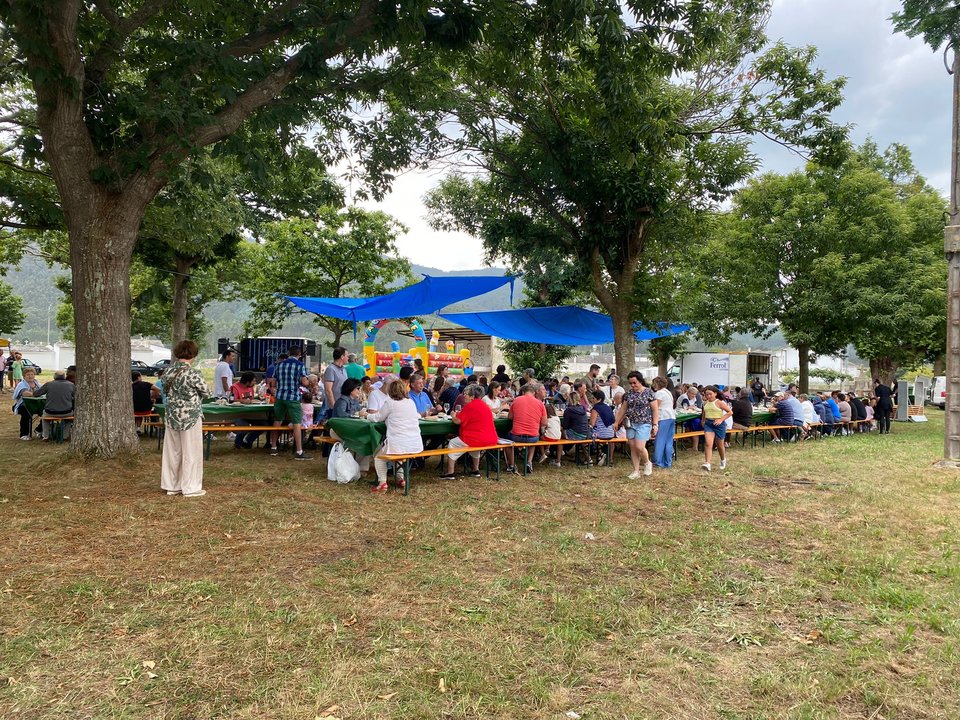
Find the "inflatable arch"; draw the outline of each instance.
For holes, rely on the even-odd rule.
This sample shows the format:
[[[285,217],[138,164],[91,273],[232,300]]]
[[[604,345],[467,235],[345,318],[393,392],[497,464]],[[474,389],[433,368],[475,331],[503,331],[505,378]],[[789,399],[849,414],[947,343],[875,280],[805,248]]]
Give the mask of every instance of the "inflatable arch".
[[[372,321],[366,328],[363,345],[364,368],[368,377],[383,373],[399,373],[401,367],[414,364],[415,359],[419,359],[428,373],[435,373],[439,365],[445,365],[451,374],[473,374],[473,366],[470,356],[470,350],[464,349],[457,353],[453,353],[453,343],[448,340],[447,345],[450,352],[444,353],[436,352],[440,334],[434,330],[429,346],[422,325],[416,320],[405,321],[412,332],[415,344],[407,353],[401,353],[399,344],[395,342],[391,343],[391,352],[376,352],[375,341],[378,331],[393,319]]]

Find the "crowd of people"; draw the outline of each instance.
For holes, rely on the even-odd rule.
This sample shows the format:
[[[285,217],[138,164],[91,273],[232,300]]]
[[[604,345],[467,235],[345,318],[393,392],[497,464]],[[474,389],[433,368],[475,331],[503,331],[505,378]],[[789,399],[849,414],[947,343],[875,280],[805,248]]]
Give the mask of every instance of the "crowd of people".
[[[875,380],[873,393],[863,397],[852,391],[799,393],[795,384],[770,395],[760,378],[753,378],[744,389],[674,383],[661,376],[648,382],[639,371],[628,372],[625,384],[615,372],[603,373],[595,363],[582,378],[538,378],[531,367],[513,379],[501,364],[489,381],[485,375],[455,375],[442,365],[431,376],[420,366],[403,366],[397,374],[369,377],[354,355],[341,346],[333,350],[332,361],[320,375],[308,373],[297,346],[291,346],[272,363],[259,381],[253,372],[235,373],[236,352],[228,349],[215,366],[213,395],[220,402],[251,404],[268,397],[273,404],[273,432],[267,432],[267,450],[279,456],[279,434],[288,427],[292,433],[295,459],[311,460],[304,447],[312,444],[320,426],[329,418],[365,418],[386,423],[384,444],[373,456],[357,458],[362,472],[372,464],[376,472],[375,493],[387,490],[388,465],[375,457],[381,454],[413,454],[444,445],[471,454],[471,475],[479,475],[480,451],[467,449],[503,444],[507,473],[518,473],[519,455],[511,444],[539,443],[534,452],[524,454],[528,474],[540,462],[562,467],[563,459],[575,454],[577,462],[604,464],[606,456],[598,443],[571,446],[549,444],[563,440],[600,441],[621,437],[627,442],[632,463],[631,479],[652,475],[654,467],[669,469],[673,465],[675,433],[682,430],[703,431],[703,470],[712,471],[715,454],[721,470],[727,467],[728,430],[750,430],[758,410],[765,411],[764,422],[776,442],[805,439],[813,433],[839,435],[876,430],[889,433],[894,389]],[[194,342],[183,341],[174,348],[174,362],[153,385],[133,371],[130,385],[136,417],[152,414],[154,402],[166,402],[166,427],[161,488],[170,495],[202,496],[202,402],[211,393],[193,363],[199,350]],[[18,353],[10,361],[20,377],[13,386],[14,412],[20,416],[20,439],[31,440],[33,419],[22,398],[46,396],[45,417],[72,417],[75,399],[75,367],[41,386],[31,367],[16,367]],[[419,420],[437,415],[450,419],[458,429],[455,437],[421,437]],[[250,450],[263,431],[257,429],[232,435],[236,450]],[[452,479],[461,452],[448,453],[441,478]],[[509,430],[501,441],[494,419],[509,419]],[[45,420],[35,430],[44,439],[50,439],[51,421]],[[694,453],[700,450],[700,434],[690,436]],[[398,467],[394,478],[401,488],[406,480]],[[69,437],[70,421],[63,421],[65,439]],[[250,426],[251,421],[235,420],[236,425]]]

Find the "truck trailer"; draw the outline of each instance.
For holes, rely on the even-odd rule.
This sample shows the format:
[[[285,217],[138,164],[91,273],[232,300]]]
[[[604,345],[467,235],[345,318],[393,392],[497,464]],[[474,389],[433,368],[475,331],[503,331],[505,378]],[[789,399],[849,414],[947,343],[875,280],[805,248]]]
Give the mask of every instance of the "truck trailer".
[[[668,376],[675,384],[686,383],[693,383],[726,387],[746,387],[749,379],[758,377],[768,390],[776,390],[780,384],[776,358],[770,353],[743,351],[724,351],[722,352],[695,352],[687,353],[677,359],[668,372]]]

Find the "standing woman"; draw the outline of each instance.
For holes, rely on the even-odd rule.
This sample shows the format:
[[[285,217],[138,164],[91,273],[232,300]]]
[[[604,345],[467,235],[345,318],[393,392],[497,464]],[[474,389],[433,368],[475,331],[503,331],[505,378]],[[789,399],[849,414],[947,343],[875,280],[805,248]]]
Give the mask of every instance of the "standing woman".
[[[701,467],[709,472],[712,468],[711,463],[713,447],[715,442],[720,458],[720,470],[726,469],[725,446],[726,420],[732,416],[732,411],[727,403],[718,399],[718,389],[714,386],[709,386],[703,389],[704,400],[703,409],[703,418],[705,463]]]
[[[625,392],[615,418],[615,431],[626,424],[626,434],[634,470],[627,478],[635,480],[642,476],[652,475],[652,465],[646,445],[651,436],[658,434],[659,416],[659,404],[652,390],[644,386],[642,374],[637,371],[631,371],[627,376],[629,390]]]
[[[892,395],[892,391],[890,387],[880,382],[879,378],[874,378],[874,393],[876,400],[875,415],[880,434],[890,433],[891,414],[893,409]]]
[[[655,392],[655,396],[659,403],[659,419],[658,430],[655,440],[652,463],[663,468],[671,468],[673,457],[673,439],[675,432],[675,424],[676,414],[674,408],[674,400],[673,395],[668,388],[668,381],[662,377],[655,377],[652,382],[652,387]]]
[[[198,497],[207,494],[202,488],[203,460],[202,401],[208,390],[200,372],[191,365],[198,353],[198,346],[191,340],[182,340],[174,347],[173,352],[176,362],[164,373],[164,387],[166,399],[165,432],[162,459],[161,489],[171,496],[181,494],[185,497]]]

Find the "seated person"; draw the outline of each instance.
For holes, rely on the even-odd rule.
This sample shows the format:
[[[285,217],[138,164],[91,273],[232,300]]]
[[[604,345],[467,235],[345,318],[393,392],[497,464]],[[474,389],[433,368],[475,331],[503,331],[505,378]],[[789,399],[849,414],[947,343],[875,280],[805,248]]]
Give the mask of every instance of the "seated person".
[[[614,412],[611,406],[606,404],[606,395],[603,390],[597,389],[592,392],[590,396],[591,408],[588,421],[589,427],[592,431],[592,436],[596,439],[611,439],[615,437],[613,427],[615,423],[615,419]]]
[[[844,393],[836,392],[834,394],[837,401],[840,413],[840,420],[844,425],[843,434],[849,434],[849,424],[852,419],[852,409]]]
[[[837,430],[842,430],[839,425],[842,421],[841,413],[838,401],[836,397],[838,393],[835,391],[825,397],[825,401],[829,408],[832,416],[832,422],[835,427],[835,435]]]
[[[33,391],[33,397],[47,396],[42,418],[42,434],[43,440],[49,440],[52,423],[45,418],[52,416],[71,416],[74,410],[75,394],[75,385],[67,380],[64,372],[59,371],[54,373],[54,379],[46,383]],[[63,439],[69,439],[72,426],[72,421],[62,421]]]
[[[253,372],[242,372],[230,388],[230,398],[234,403],[248,404],[255,403],[255,376]],[[249,432],[237,432],[234,441],[235,449],[251,449],[255,441],[261,433],[251,431]],[[253,421],[247,419],[239,418],[233,422],[237,425],[253,425]]]
[[[448,447],[454,449],[497,445],[499,440],[494,423],[493,415],[489,407],[480,400],[485,394],[484,388],[477,384],[467,385],[464,394],[464,404],[462,409],[452,417],[453,422],[459,426],[459,434],[449,441]],[[464,453],[452,453],[447,456],[445,473],[440,479],[455,479],[455,462]],[[480,451],[470,452],[473,468],[468,474],[473,477],[480,477],[479,466]]]
[[[385,375],[381,381],[377,381],[373,383],[369,394],[367,397],[367,407],[368,413],[378,412],[388,398],[387,394],[390,384],[397,378],[392,375]]]
[[[820,421],[813,404],[806,394],[802,394],[798,396],[803,412],[803,420],[805,425],[808,426],[819,424]]]
[[[546,441],[558,441],[562,439],[562,430],[561,419],[557,414],[555,403],[548,403],[546,407],[547,423],[542,435],[541,440]],[[561,466],[560,459],[562,454],[559,447],[541,450],[540,462],[544,461],[549,457],[551,453],[555,453],[555,459],[550,463],[557,468]]]
[[[132,384],[133,406],[135,416],[136,428],[140,429],[144,415],[152,414],[154,409],[153,392],[153,385],[143,380],[140,372],[134,371],[131,374]]]
[[[732,411],[733,429],[746,430],[753,424],[753,404],[750,398],[750,391],[743,387],[740,391],[737,399],[732,402],[731,407]]]
[[[422,375],[416,374],[412,376],[410,384],[409,397],[414,403],[420,416],[425,417],[438,414],[439,410],[435,406],[433,399],[425,389],[425,381]]]
[[[772,422],[777,425],[796,426],[797,420],[792,403],[787,398],[787,393],[780,391],[773,396],[773,405],[776,414]],[[773,436],[773,441],[777,443],[781,442],[781,433],[775,429],[770,431]],[[789,440],[792,435],[790,430],[784,431],[785,439]]]
[[[498,414],[505,403],[498,396],[500,384],[498,381],[489,381],[487,388],[487,392],[483,399],[494,415]]]
[[[520,395],[512,402],[509,412],[509,416],[513,421],[509,439],[517,443],[534,443],[539,441],[541,434],[547,423],[546,409],[543,403],[536,395],[542,391],[542,385],[536,380],[531,380],[523,385]],[[514,451],[513,447],[506,447],[505,452],[508,466],[507,473],[516,473]],[[527,472],[533,472],[528,455]]]
[[[439,403],[446,413],[454,409],[456,402],[460,396],[459,380],[454,376],[447,376],[444,381],[444,388],[439,397]]]
[[[157,380],[151,387],[151,400],[155,403],[165,403],[165,399],[163,389],[163,379],[164,369],[162,368],[157,371]],[[68,375],[68,379],[70,379],[69,374]]]
[[[386,433],[384,443],[375,455],[374,464],[378,480],[377,486],[373,488],[372,492],[382,493],[387,491],[387,462],[375,456],[383,454],[409,454],[422,452],[424,450],[419,427],[419,415],[412,401],[407,397],[405,385],[397,379],[392,379],[387,387],[387,397],[376,411],[369,412],[368,417],[375,421],[383,421],[386,425]],[[395,475],[399,486],[404,487],[405,479],[402,468],[398,465]]]
[[[349,377],[341,386],[341,395],[336,401],[333,407],[332,418],[348,418],[365,416],[365,412],[361,412],[360,399],[360,382]]]

